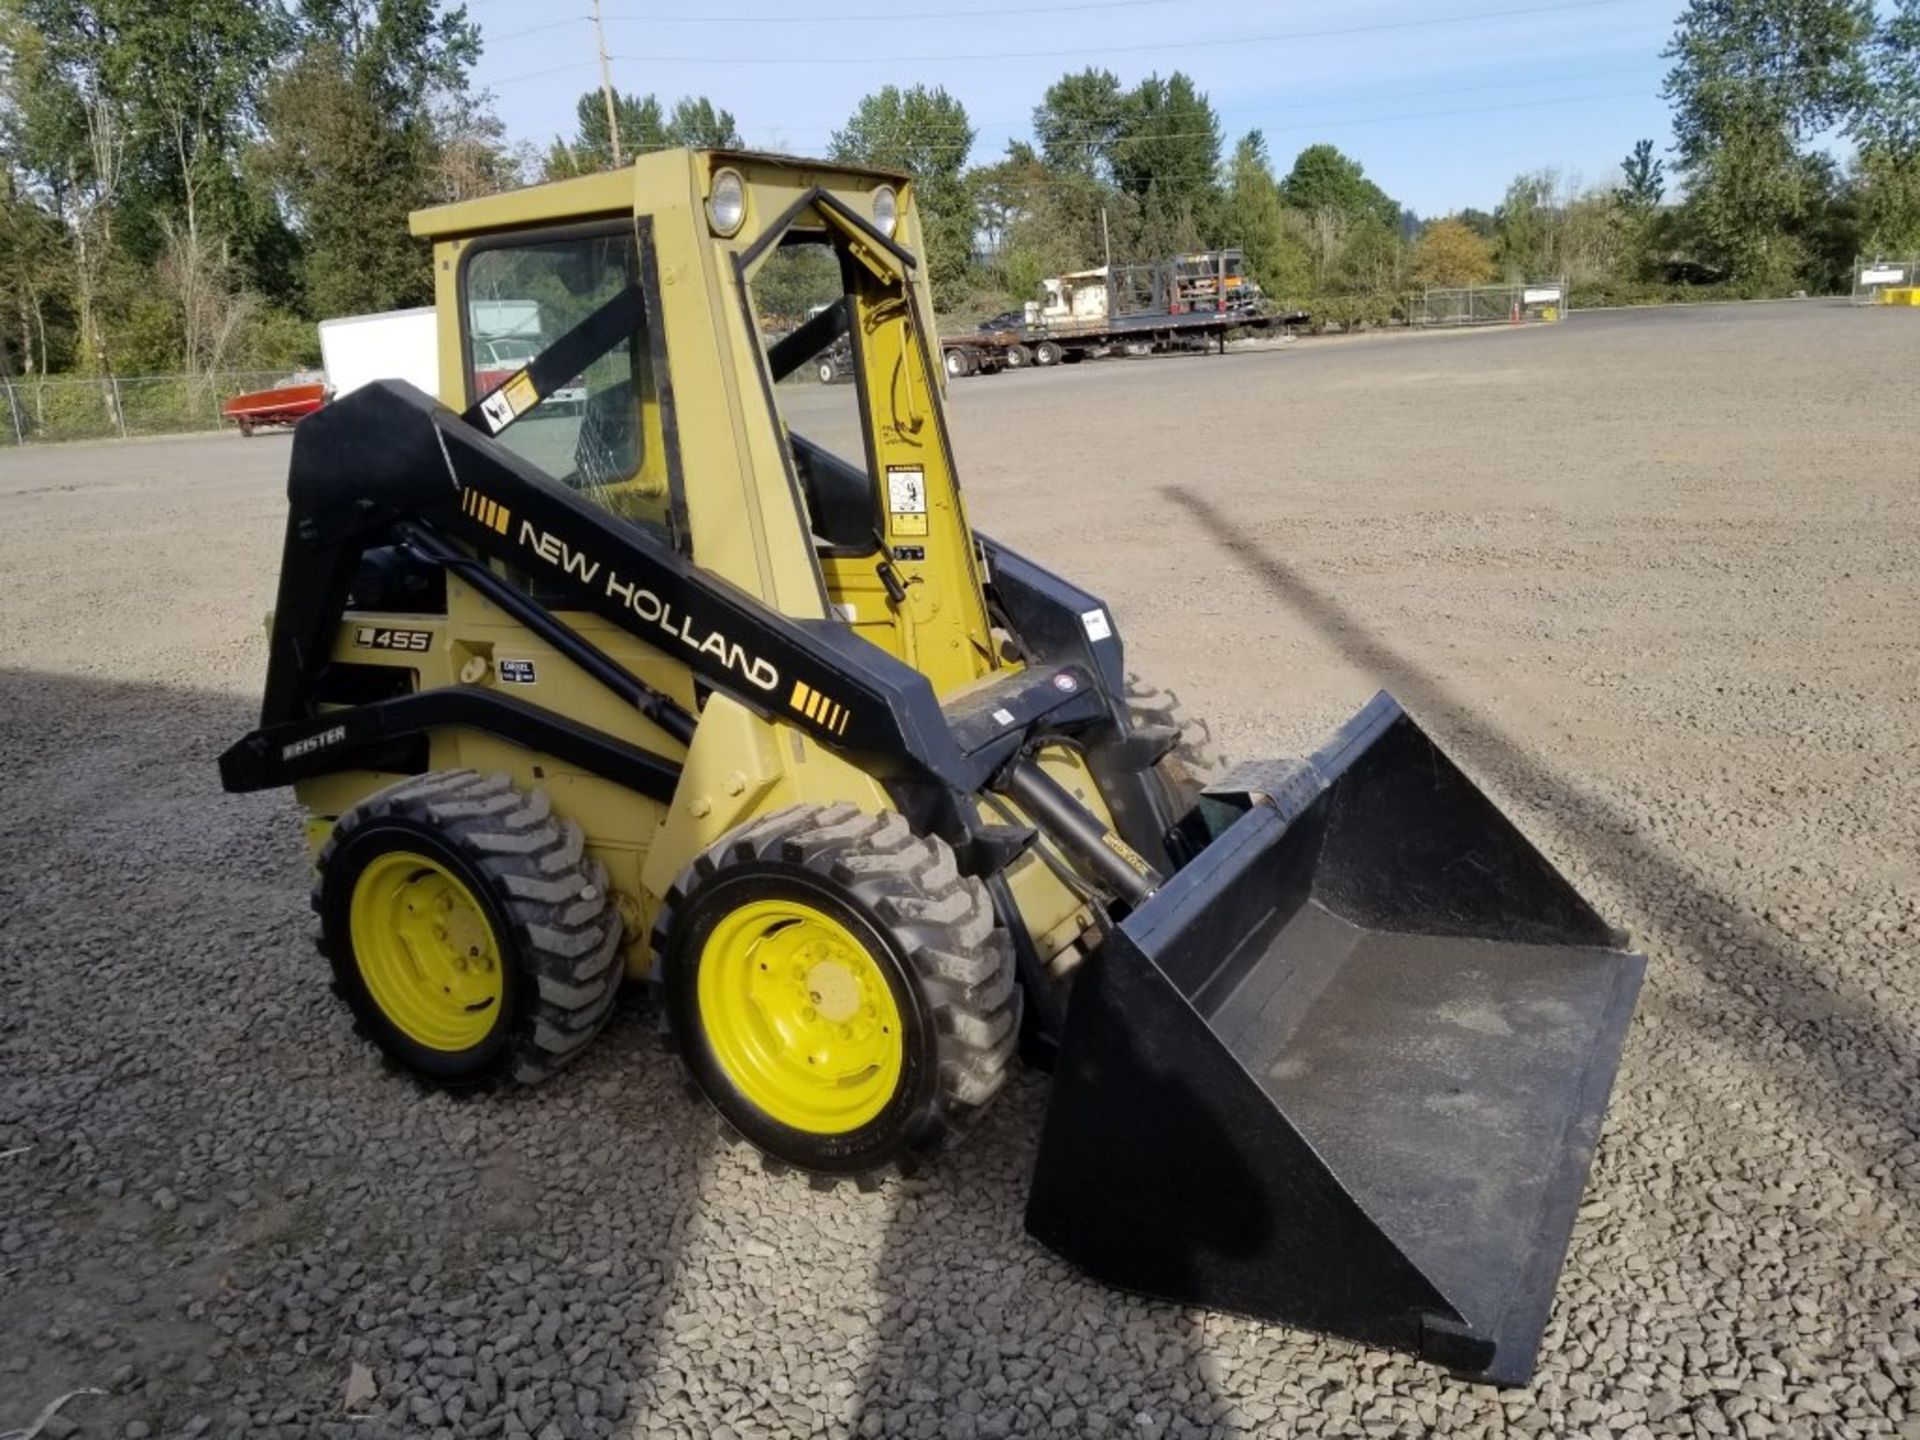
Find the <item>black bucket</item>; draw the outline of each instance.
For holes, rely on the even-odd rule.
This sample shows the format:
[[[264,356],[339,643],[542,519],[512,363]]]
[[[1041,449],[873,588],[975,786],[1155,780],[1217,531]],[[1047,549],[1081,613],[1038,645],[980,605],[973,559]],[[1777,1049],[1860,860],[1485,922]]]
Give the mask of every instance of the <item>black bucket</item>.
[[[1480,1381],[1521,1385],[1531,1376],[1645,964],[1399,708],[1383,693],[1308,761],[1244,768],[1210,794],[1246,811],[1121,926],[1075,980],[1026,1217],[1030,1233],[1099,1279],[1136,1292],[1303,1326],[1412,1352]]]

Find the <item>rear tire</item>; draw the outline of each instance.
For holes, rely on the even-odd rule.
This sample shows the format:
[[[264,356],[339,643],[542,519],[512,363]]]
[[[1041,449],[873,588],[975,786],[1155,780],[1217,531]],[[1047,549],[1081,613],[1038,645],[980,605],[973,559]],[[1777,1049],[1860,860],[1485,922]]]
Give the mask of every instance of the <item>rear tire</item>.
[[[941,840],[917,836],[898,813],[870,814],[844,804],[795,806],[739,827],[684,870],[668,894],[654,933],[667,1022],[695,1082],[728,1128],[758,1148],[769,1167],[804,1169],[825,1187],[849,1176],[868,1189],[893,1170],[909,1174],[970,1127],[1004,1083],[1017,1040],[1022,997],[1016,985],[1012,948],[980,880],[960,876],[952,852]],[[812,940],[834,931],[858,947],[847,963],[870,962],[879,981],[863,974],[848,995],[868,998],[867,1008],[850,997],[836,1015],[784,1011],[769,990],[787,965],[806,977],[794,1002],[829,1009],[820,992],[848,983],[830,972],[827,986],[812,978],[846,952]],[[866,1072],[839,1070],[834,1031],[864,1028],[848,1045],[883,1047],[871,1070],[898,1076],[843,1124],[832,1108],[870,1083]],[[791,916],[761,921],[743,953],[734,953],[741,916]],[[728,978],[738,972],[749,1003],[729,999]],[[818,1051],[835,1073],[817,1080],[808,1069]],[[895,1017],[899,1028],[880,1039],[878,1024]]]
[[[958,349],[949,349],[944,352],[944,365],[948,376],[952,378],[962,378],[973,373],[975,368],[974,360],[968,352]]]
[[[830,359],[824,359],[818,363],[817,372],[819,382],[824,385],[833,383],[837,376],[837,369],[834,361]]]
[[[336,991],[354,1015],[357,1029],[396,1062],[424,1080],[455,1087],[499,1080],[534,1083],[578,1056],[608,1019],[623,972],[617,954],[622,929],[602,867],[584,857],[580,827],[554,818],[545,791],[521,792],[505,776],[463,771],[431,772],[381,791],[339,818],[320,855],[311,903],[321,919],[320,948],[332,963]],[[492,1015],[492,1024],[462,1022],[457,1003],[434,1000],[428,975],[436,959],[422,954],[415,938],[385,941],[382,931],[397,933],[399,912],[437,893],[453,897],[475,942],[466,955],[487,951],[475,968],[500,971],[488,994],[463,1008]],[[438,1005],[452,1041],[429,1043],[399,1003],[391,1014],[375,992],[405,999],[411,989],[415,1003]],[[366,893],[381,871],[400,876],[390,901]]]
[[[1044,341],[1033,348],[1033,361],[1036,366],[1047,367],[1060,363],[1063,353],[1060,346],[1050,341]]]
[[[1006,348],[1003,354],[1003,366],[1010,371],[1025,368],[1033,363],[1033,352],[1024,345],[1014,345]]]
[[[1174,692],[1150,685],[1135,674],[1128,674],[1125,697],[1134,729],[1151,726],[1172,728],[1180,737],[1172,749],[1154,766],[1176,815],[1185,813],[1196,802],[1204,785],[1227,766],[1215,747],[1207,721],[1189,716]]]

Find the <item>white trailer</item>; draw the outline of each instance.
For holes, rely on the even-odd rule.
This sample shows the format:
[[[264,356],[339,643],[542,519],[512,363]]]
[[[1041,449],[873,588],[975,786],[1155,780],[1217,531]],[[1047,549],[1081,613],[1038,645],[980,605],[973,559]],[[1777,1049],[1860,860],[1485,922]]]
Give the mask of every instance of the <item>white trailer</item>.
[[[431,396],[439,390],[439,364],[435,310],[428,307],[324,320],[318,326],[323,364],[331,397],[336,400],[377,379],[403,379]]]

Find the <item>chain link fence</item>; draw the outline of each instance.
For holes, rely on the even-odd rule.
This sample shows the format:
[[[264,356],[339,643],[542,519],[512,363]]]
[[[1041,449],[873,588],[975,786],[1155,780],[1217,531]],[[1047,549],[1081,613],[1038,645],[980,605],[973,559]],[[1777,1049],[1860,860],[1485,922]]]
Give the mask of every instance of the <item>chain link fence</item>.
[[[1567,314],[1569,290],[1565,277],[1555,279],[1493,286],[1428,289],[1410,305],[1410,323],[1415,326],[1446,326],[1535,323],[1555,323]]]
[[[76,377],[0,378],[0,446],[215,430],[231,423],[222,418],[221,407],[234,396],[270,388],[289,378],[286,371],[222,372],[201,376]]]
[[[1858,305],[1878,304],[1884,290],[1920,287],[1920,256],[1899,260],[1858,258],[1853,270],[1852,303]]]

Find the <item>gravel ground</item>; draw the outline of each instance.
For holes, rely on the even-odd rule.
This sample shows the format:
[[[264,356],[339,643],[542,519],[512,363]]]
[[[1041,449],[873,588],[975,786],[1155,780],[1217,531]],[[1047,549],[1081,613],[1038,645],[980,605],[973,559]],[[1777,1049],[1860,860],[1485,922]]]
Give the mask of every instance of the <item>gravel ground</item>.
[[[0,978],[0,1432],[83,1386],[40,1435],[1115,1435],[1920,1436],[1920,1025],[1919,586],[1912,387],[1920,318],[1816,304],[1582,317],[1552,330],[1303,345],[1224,357],[1121,362],[959,383],[953,413],[977,523],[1109,597],[1140,669],[1179,689],[1237,756],[1296,749],[1384,685],[1398,694],[1652,958],[1536,1384],[1516,1393],[1463,1385],[1388,1353],[1102,1292],[1022,1236],[1020,1208],[1046,1084],[1023,1075],[970,1143],[923,1178],[872,1195],[815,1193],[717,1144],[634,998],[583,1064],[538,1091],[466,1101],[418,1091],[353,1038],[310,946],[304,863],[289,797],[220,795],[211,762],[252,718],[279,535],[285,438],[190,440],[0,454],[0,609],[10,650],[0,674]]]

